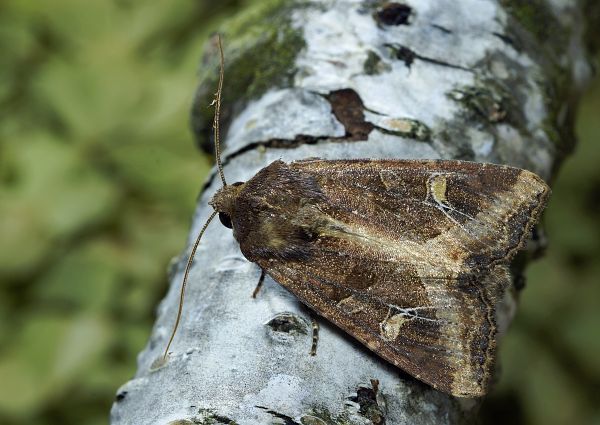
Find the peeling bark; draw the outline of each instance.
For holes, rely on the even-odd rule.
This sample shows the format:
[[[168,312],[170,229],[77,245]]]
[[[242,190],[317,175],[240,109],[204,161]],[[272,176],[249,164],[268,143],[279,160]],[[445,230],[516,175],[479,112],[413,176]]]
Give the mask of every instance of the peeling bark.
[[[223,122],[225,175],[230,182],[247,180],[266,165],[279,158],[288,161],[310,157],[333,158],[453,158],[509,164],[531,170],[550,181],[560,161],[573,145],[573,114],[575,101],[591,70],[584,56],[581,5],[569,0],[540,0],[529,2],[504,0],[428,1],[388,3],[377,1],[320,1],[267,1],[233,19],[224,26],[226,69]],[[308,356],[311,343],[310,311],[268,277],[256,300],[250,298],[261,271],[243,258],[229,230],[215,224],[208,229],[198,251],[188,288],[183,318],[168,364],[154,370],[151,365],[163,352],[175,315],[187,250],[172,267],[170,291],[159,307],[157,321],[146,349],[139,355],[137,375],[118,391],[110,416],[112,424],[217,424],[383,424],[466,423],[474,420],[476,400],[456,400],[412,379],[322,320],[317,356]],[[208,105],[217,82],[214,66],[203,66],[205,77],[198,93],[192,124],[200,140],[207,139],[212,117]],[[221,184],[212,174],[199,201],[190,237],[194,237],[210,212],[207,201]],[[515,311],[516,285],[508,294],[498,319],[504,331]],[[522,258],[513,268],[517,281],[524,263]],[[549,36],[545,26],[553,26]]]

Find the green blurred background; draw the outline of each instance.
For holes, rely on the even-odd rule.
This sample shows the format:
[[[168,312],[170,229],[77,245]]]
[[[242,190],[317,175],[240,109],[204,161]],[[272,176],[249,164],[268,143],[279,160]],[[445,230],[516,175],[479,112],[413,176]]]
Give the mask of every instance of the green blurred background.
[[[0,2],[0,150],[0,424],[106,424],[115,390],[135,373],[136,356],[148,339],[156,305],[167,289],[166,272],[169,261],[183,249],[196,197],[212,161],[194,147],[187,120],[196,84],[196,73],[205,40],[222,20],[253,0],[190,1],[178,0],[146,2],[135,0],[92,1],[56,0],[50,2],[13,0]],[[585,94],[578,119],[579,146],[576,153],[566,161],[553,187],[554,194],[545,219],[550,242],[546,257],[531,266],[519,313],[501,347],[502,377],[493,395],[486,401],[482,413],[485,423],[560,424],[600,424],[600,264],[597,260],[600,248],[600,148],[595,140],[600,131],[600,81],[596,81]]]

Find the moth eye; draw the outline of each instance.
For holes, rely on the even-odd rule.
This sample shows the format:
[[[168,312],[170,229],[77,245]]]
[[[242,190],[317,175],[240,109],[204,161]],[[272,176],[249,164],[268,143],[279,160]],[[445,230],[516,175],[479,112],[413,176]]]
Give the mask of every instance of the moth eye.
[[[230,185],[232,186],[238,186],[244,184],[243,182],[236,182],[232,184]]]
[[[230,229],[232,229],[232,224],[230,215],[226,213],[220,212],[219,213],[219,219],[224,226]]]

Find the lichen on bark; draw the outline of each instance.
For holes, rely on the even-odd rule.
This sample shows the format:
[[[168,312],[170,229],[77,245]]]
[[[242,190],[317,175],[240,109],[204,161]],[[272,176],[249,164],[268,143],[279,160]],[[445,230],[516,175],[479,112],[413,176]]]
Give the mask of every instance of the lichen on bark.
[[[219,31],[223,39],[226,60],[225,67],[227,82],[223,90],[222,128],[227,129],[230,118],[240,112],[251,100],[260,98],[266,91],[279,87],[291,87],[295,73],[295,57],[306,45],[300,28],[295,27],[291,18],[292,11],[301,5],[281,0],[268,0],[256,4],[228,21],[226,25]],[[212,140],[206,137],[212,125],[213,109],[208,107],[212,101],[218,78],[218,55],[214,46],[206,52],[200,72],[199,83],[191,113],[192,128],[199,144],[208,152],[213,152]]]

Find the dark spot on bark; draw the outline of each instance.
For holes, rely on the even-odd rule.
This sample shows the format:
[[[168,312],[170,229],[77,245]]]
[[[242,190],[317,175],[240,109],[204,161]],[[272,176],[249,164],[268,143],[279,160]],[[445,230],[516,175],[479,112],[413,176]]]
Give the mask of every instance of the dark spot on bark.
[[[304,320],[294,314],[286,312],[287,313],[279,313],[265,324],[270,327],[273,331],[291,334],[307,334],[307,326]]]
[[[368,419],[375,425],[383,425],[386,423],[384,410],[378,403],[377,398],[377,394],[379,390],[379,381],[372,378],[371,382],[372,388],[364,387],[361,386],[357,388],[356,396],[349,397],[349,400],[358,404],[359,406],[359,414]]]
[[[522,50],[522,46],[521,46],[517,43],[513,37],[508,36],[508,35],[496,32],[491,33],[499,39],[504,43],[509,46],[510,46],[515,50],[519,52]]]
[[[470,111],[480,118],[490,123],[496,123],[504,121],[507,115],[507,109],[505,105],[505,101],[500,94],[492,91],[490,89],[478,87],[466,87],[463,89],[454,91],[450,93],[451,98],[461,103]]]
[[[210,418],[215,421],[216,421],[215,424],[235,425],[236,423],[235,421],[227,417],[222,415],[215,414]]]
[[[236,421],[224,415],[218,414],[212,409],[199,408],[198,413],[202,416],[201,418],[197,417],[192,418],[192,422],[188,423],[199,424],[213,424],[232,425],[236,425],[237,423]]]
[[[391,49],[391,55],[404,62],[409,68],[416,59],[421,60],[421,61],[439,66],[447,67],[473,73],[473,70],[459,64],[455,64],[431,57],[423,56],[408,48],[402,45],[391,43],[386,43],[385,46]]]
[[[358,94],[353,89],[343,89],[330,92],[327,98],[331,105],[333,114],[344,126],[346,131],[345,139],[350,141],[367,140],[369,134],[374,128],[373,124],[365,121],[364,112],[364,105]]]
[[[283,425],[302,425],[294,420],[293,418],[284,414],[274,411],[262,406],[254,406],[257,408],[264,410],[271,415],[276,418],[284,420],[283,421]]]
[[[127,391],[122,391],[118,393],[117,393],[115,397],[115,401],[118,402],[119,402],[123,401],[126,397],[128,393]]]
[[[445,34],[452,34],[452,31],[449,29],[440,25],[435,24],[431,24],[432,27],[437,29]]]
[[[384,25],[390,26],[407,25],[409,24],[409,19],[412,13],[412,8],[406,4],[391,2],[392,3],[387,3],[380,9],[376,13],[375,17],[378,22]]]
[[[270,139],[260,145],[270,148],[281,148],[288,149],[297,147],[303,145],[307,145],[315,144],[324,139],[323,137],[318,137],[300,134],[297,134],[294,139]],[[255,149],[257,145],[249,144],[250,148],[244,148],[239,150],[237,154],[245,152],[245,151]]]
[[[396,54],[396,58],[404,62],[407,67],[410,68],[414,61],[416,57],[416,53],[410,49],[404,46],[399,46],[395,53]]]
[[[367,53],[367,57],[363,65],[363,69],[366,75],[376,75],[378,74],[390,67],[383,63],[379,55],[370,49]]]

